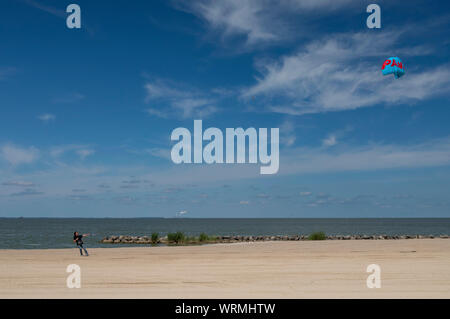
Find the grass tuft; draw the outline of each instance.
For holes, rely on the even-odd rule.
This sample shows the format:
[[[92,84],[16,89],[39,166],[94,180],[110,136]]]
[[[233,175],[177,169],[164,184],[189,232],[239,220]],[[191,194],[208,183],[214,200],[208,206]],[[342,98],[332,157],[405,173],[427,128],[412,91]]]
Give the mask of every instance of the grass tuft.
[[[159,233],[155,232],[151,234],[151,240],[153,244],[157,244],[159,240]]]
[[[199,236],[199,239],[197,239],[201,242],[203,242],[210,241],[210,237],[206,234],[205,233],[201,233]]]
[[[184,233],[180,232],[175,232],[177,233],[169,233],[167,236],[167,238],[170,243],[174,243],[178,244],[183,242],[185,241],[185,237]]]
[[[310,240],[325,240],[326,238],[326,236],[324,232],[315,232],[311,234],[310,234],[308,238]]]

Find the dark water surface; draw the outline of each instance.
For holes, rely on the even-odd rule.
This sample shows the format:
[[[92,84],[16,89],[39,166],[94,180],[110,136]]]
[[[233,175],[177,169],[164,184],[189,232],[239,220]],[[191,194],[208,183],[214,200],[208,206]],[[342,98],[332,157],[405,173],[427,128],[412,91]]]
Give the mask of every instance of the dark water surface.
[[[91,237],[85,239],[86,247],[124,247],[116,245],[100,244],[99,240],[108,235],[149,235],[153,232],[158,232],[162,237],[170,232],[182,231],[188,235],[198,235],[203,232],[212,235],[306,235],[316,231],[322,231],[329,235],[342,235],[361,234],[374,235],[378,234],[395,235],[435,235],[450,234],[450,218],[384,219],[175,219],[153,218],[118,219],[107,218],[101,219],[91,218],[87,219],[43,218],[0,218],[0,249],[30,249],[63,248],[74,247],[72,240],[73,232],[76,230],[82,233],[92,233]]]

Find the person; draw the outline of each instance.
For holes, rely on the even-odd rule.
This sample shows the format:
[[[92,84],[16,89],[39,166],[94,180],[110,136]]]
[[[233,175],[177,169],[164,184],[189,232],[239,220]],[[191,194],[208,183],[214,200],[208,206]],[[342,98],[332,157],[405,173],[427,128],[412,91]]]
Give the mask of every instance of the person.
[[[81,256],[83,256],[83,249],[84,251],[86,256],[90,256],[89,255],[87,251],[86,248],[83,247],[83,242],[82,238],[88,236],[89,236],[89,234],[85,234],[81,235],[77,232],[74,232],[73,240],[77,245],[78,249],[79,248]]]

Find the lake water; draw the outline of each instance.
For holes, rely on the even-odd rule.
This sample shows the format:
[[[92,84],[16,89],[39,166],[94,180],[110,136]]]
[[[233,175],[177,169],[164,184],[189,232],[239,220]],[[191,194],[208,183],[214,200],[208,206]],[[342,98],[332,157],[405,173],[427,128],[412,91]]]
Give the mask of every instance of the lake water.
[[[89,233],[93,235],[84,240],[87,247],[124,247],[118,245],[102,244],[98,243],[102,238],[109,235],[151,235],[154,231],[163,236],[170,232],[181,231],[190,236],[197,235],[203,232],[212,235],[305,235],[318,231],[322,231],[329,235],[350,235],[355,234],[378,235],[440,235],[445,234],[450,235],[450,218],[390,219],[183,219],[146,218],[126,219],[97,219],[31,218],[0,218],[0,249],[32,249],[65,248],[75,247],[72,239],[74,230],[83,233]]]

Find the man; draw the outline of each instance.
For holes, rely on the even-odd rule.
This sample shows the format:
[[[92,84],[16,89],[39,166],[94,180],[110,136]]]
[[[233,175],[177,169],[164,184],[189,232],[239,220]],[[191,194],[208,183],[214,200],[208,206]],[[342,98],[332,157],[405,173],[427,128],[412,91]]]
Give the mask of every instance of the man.
[[[77,245],[80,251],[80,255],[83,256],[83,249],[84,251],[86,256],[90,256],[89,255],[87,251],[86,248],[83,247],[83,243],[82,238],[88,236],[89,236],[89,234],[85,234],[81,235],[77,232],[74,232],[74,235],[73,240]]]

